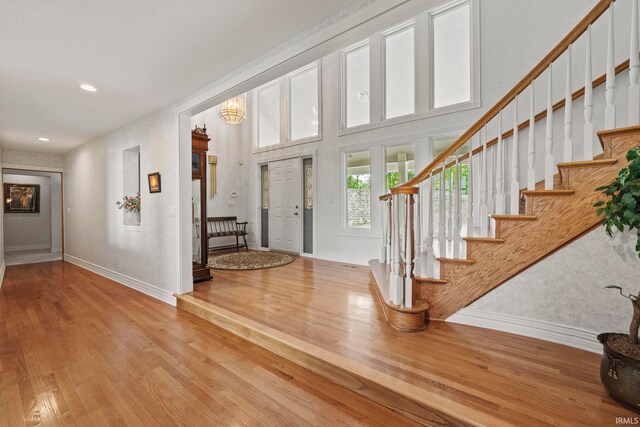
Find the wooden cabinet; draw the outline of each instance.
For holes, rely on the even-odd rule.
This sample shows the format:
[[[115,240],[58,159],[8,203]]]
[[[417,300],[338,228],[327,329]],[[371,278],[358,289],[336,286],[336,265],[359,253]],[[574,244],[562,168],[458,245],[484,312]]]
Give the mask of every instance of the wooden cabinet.
[[[193,271],[194,283],[212,279],[211,273],[208,267],[208,249],[207,226],[206,221],[207,217],[206,200],[207,168],[206,156],[210,139],[206,133],[206,128],[196,128],[192,133],[192,232],[193,240],[192,249]]]

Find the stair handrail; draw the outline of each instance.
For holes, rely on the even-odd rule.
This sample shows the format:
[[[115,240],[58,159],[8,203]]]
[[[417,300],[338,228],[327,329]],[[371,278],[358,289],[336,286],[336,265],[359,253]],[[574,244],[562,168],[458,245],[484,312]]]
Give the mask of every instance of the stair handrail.
[[[533,69],[502,98],[452,144],[435,158],[432,162],[410,180],[391,189],[390,194],[401,194],[406,192],[428,178],[445,162],[447,158],[454,154],[475,135],[479,132],[520,94],[527,88],[561,56],[590,26],[604,14],[615,0],[600,0],[596,5]]]

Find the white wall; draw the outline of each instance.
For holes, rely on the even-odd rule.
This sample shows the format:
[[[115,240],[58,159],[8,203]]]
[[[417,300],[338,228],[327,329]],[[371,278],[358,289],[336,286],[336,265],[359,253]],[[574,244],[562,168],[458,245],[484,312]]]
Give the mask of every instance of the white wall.
[[[52,228],[51,215],[51,178],[48,176],[31,176],[5,173],[3,176],[3,183],[20,184],[35,184],[40,186],[40,213],[5,213],[3,221],[4,233],[4,247],[6,252],[14,252],[19,251],[51,249],[51,232]]]
[[[64,162],[64,156],[54,154],[7,149],[3,149],[2,162],[2,166],[7,168],[18,166],[24,167],[29,166],[35,169],[48,170],[59,170],[63,168]]]
[[[50,173],[51,187],[51,253],[58,253],[62,252],[63,244],[63,230],[62,221],[63,217],[62,212],[63,205],[62,194],[62,175],[58,173]]]
[[[173,304],[177,277],[177,246],[176,225],[177,173],[178,129],[177,110],[169,108],[108,135],[90,142],[65,155],[65,189],[64,194],[66,211],[65,226],[66,244],[65,259],[102,274]],[[123,226],[123,211],[117,208],[115,203],[123,198],[123,150],[140,145],[141,193],[141,226]],[[162,192],[150,194],[148,189],[147,174],[158,170],[161,174]]]

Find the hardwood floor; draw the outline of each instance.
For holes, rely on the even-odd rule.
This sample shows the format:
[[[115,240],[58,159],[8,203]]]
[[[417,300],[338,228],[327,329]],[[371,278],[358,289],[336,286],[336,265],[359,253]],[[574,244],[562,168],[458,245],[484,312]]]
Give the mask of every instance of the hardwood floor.
[[[399,332],[386,325],[381,308],[369,283],[368,268],[318,260],[299,258],[294,263],[279,268],[251,271],[214,271],[214,281],[197,285],[191,296],[243,318],[263,325],[261,335],[290,336],[293,347],[301,348],[301,341],[336,361],[349,361],[348,369],[352,372],[354,364],[365,367],[369,378],[391,378],[424,397],[422,402],[433,407],[439,405],[444,416],[455,416],[459,423],[493,425],[520,425],[594,426],[615,425],[615,417],[633,417],[637,415],[613,402],[605,393],[599,379],[599,355],[535,339],[475,327],[438,322],[417,333]],[[245,336],[253,340],[250,331]]]
[[[0,294],[0,426],[36,425],[186,425],[201,426],[254,425],[291,426],[308,425],[372,425],[385,426],[416,425],[412,421],[182,310],[177,309],[63,261],[8,267]]]

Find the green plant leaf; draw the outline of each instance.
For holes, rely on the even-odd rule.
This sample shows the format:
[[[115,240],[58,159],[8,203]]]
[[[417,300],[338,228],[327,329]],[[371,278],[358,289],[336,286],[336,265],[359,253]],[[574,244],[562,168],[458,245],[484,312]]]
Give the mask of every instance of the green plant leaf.
[[[592,206],[594,207],[600,207],[604,205],[605,205],[606,202],[604,201],[599,201]]]
[[[640,155],[637,148],[636,148],[628,151],[626,157],[628,161],[631,161],[639,157],[640,157]]]

